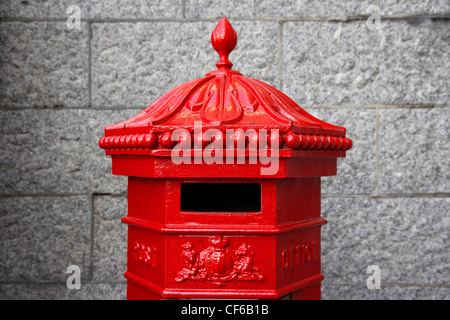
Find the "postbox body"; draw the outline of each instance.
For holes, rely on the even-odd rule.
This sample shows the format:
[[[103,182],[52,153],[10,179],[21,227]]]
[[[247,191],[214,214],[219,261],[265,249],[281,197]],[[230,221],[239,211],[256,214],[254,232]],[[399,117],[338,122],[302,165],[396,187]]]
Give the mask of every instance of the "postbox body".
[[[345,129],[324,122],[311,116],[282,93],[266,84],[243,76],[232,69],[228,57],[236,42],[235,32],[224,17],[211,35],[213,46],[220,55],[218,70],[176,88],[163,96],[138,115],[122,123],[107,127],[99,144],[112,158],[112,174],[128,176],[128,214],[121,220],[128,225],[127,282],[127,299],[211,298],[248,299],[320,299],[320,284],[322,280],[320,256],[320,231],[326,220],[321,217],[320,201],[321,193],[320,180],[322,176],[335,175],[337,158],[345,156],[345,151],[351,148],[352,141],[345,137]]]
[[[128,215],[123,220],[128,226],[128,267],[125,276],[128,281],[128,299],[157,298],[256,298],[275,299],[293,295],[307,299],[316,299],[320,297],[320,283],[323,277],[320,271],[320,227],[327,222],[320,215],[320,177],[306,175],[302,177],[290,176],[280,170],[278,178],[244,175],[233,177],[237,172],[227,172],[227,165],[218,166],[213,170],[216,174],[209,177],[197,174],[187,166],[184,171],[186,175],[179,177],[162,178],[146,177],[130,177],[128,181]],[[112,171],[124,175],[132,162],[131,157],[123,169],[114,167]],[[335,171],[335,160],[326,165],[321,162],[321,170]],[[308,165],[301,159],[285,159],[289,167],[291,162],[299,162],[292,165]],[[223,176],[217,177],[217,172],[221,172]],[[241,165],[249,171],[248,165]]]

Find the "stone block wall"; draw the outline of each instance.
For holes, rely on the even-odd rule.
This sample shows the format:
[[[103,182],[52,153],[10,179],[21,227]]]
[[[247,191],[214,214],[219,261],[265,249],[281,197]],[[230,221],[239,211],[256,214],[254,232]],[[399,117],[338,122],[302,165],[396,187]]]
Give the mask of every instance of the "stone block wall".
[[[123,276],[126,266],[126,226],[119,221],[127,211],[126,178],[111,175],[111,161],[97,145],[105,126],[130,118],[171,88],[214,70],[217,57],[210,44],[210,34],[220,18],[225,15],[237,30],[239,41],[230,57],[235,69],[250,77],[264,81],[286,93],[311,114],[328,122],[345,127],[354,144],[346,159],[339,159],[338,176],[323,178],[322,214],[330,222],[322,228],[323,299],[450,299],[450,2],[446,0],[353,0],[347,1],[265,0],[229,1],[207,0],[123,0],[105,1],[70,0],[56,1],[30,0],[4,0],[0,5],[0,299],[124,299],[126,286]],[[66,285],[69,265],[79,265],[81,272],[81,290],[69,290]],[[378,265],[381,272],[381,289],[372,291],[366,287],[369,265]],[[79,28],[70,29],[66,23],[73,12],[67,9],[73,5],[79,6],[81,19]]]

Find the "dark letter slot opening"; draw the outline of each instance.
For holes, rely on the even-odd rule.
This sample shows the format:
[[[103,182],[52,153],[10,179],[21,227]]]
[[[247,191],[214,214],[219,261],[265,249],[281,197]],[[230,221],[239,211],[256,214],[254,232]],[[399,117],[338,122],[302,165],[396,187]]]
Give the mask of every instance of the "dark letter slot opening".
[[[261,185],[257,183],[181,183],[181,211],[214,212],[261,212]]]

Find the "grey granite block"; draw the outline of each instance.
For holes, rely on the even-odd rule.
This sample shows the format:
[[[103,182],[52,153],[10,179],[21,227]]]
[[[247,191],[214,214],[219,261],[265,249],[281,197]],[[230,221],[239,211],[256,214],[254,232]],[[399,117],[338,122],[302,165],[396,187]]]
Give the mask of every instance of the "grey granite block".
[[[0,151],[2,155],[0,159],[0,192],[4,194],[31,193],[71,193],[108,192],[118,193],[126,191],[126,178],[111,175],[111,158],[106,156],[103,150],[99,148],[98,141],[103,135],[103,131],[106,126],[125,120],[136,114],[139,110],[121,110],[123,111],[78,109],[70,110],[35,110],[12,110],[0,112]]]
[[[338,158],[338,163],[337,176],[322,177],[322,194],[372,194],[376,187],[376,114],[375,109],[344,109],[334,108],[332,109],[305,109],[312,115],[326,122],[346,128],[346,136],[353,140],[353,148],[346,152],[346,158]]]
[[[238,39],[237,46],[230,56],[230,61],[234,64],[233,69],[240,71],[245,76],[265,82],[279,90],[281,85],[279,77],[280,70],[280,26],[278,22],[266,21],[230,21],[237,33]],[[217,62],[216,54],[214,57]]]
[[[313,105],[350,105],[391,104],[399,105],[410,104],[446,104],[450,99],[450,84],[448,80],[448,70],[450,66],[450,31],[447,21],[426,19],[418,21],[396,20],[382,20],[380,30],[368,28],[365,21],[337,22],[301,21],[285,23],[283,31],[284,92],[303,106]]]
[[[414,286],[384,286],[380,292],[380,299],[385,300],[450,300],[450,287],[436,287]]]
[[[157,23],[111,23],[93,24],[93,37],[92,41],[93,49],[93,89],[92,93],[93,105],[97,107],[108,106],[135,106],[145,108],[160,96],[173,88],[186,82],[203,76],[214,67],[215,54],[209,42],[210,32],[214,25],[210,23],[172,23],[161,22]]]
[[[272,1],[264,0],[257,0],[255,3],[255,17],[270,17],[277,18],[275,17],[290,18],[300,17],[317,18],[331,18],[346,17],[356,15],[360,12],[361,2],[353,0],[351,1],[327,1],[325,4],[323,1],[293,0],[276,0]]]
[[[127,0],[104,0],[100,1],[88,1],[87,5],[90,7],[89,16],[92,18],[102,18],[125,19],[157,19],[178,18],[182,18],[182,2],[178,0],[145,0],[141,1]]]
[[[334,0],[330,1],[310,0],[257,0],[255,3],[255,17],[307,18],[315,18],[334,19],[339,18],[343,19],[351,17],[372,15],[373,11],[369,10],[370,6],[374,5],[379,7],[379,12],[381,16],[409,16],[422,15],[445,14],[450,13],[450,5],[448,1],[444,0],[433,0],[429,1],[415,0],[409,1],[387,0],[376,0],[356,0],[344,1]]]
[[[126,300],[126,283],[113,283],[88,283],[80,288],[81,292],[79,293],[72,290],[68,293],[66,295],[65,299],[92,300]]]
[[[368,6],[372,4],[379,5],[381,15],[386,16],[402,16],[429,15],[445,15],[450,13],[450,2],[446,0],[426,0],[428,1],[418,0],[403,1],[393,0],[382,0],[378,3],[370,0],[365,0],[366,6]]]
[[[230,1],[210,0],[186,0],[185,6],[186,8],[186,18],[214,18],[219,19],[223,17],[232,18],[253,17],[254,13],[254,5],[253,1],[229,0]]]
[[[42,283],[5,284],[0,284],[0,299],[5,300],[126,300],[126,283],[86,283],[81,280],[81,288],[78,290],[74,289],[70,290],[67,288],[66,284]]]
[[[365,285],[357,284],[352,285],[346,284],[331,284],[326,282],[322,282],[321,292],[322,296],[322,300],[377,300],[377,294],[376,290],[369,290]]]
[[[401,285],[390,284],[388,285],[383,285],[379,290],[373,289],[368,289],[366,285],[331,284],[324,282],[322,284],[322,300],[446,300],[450,299],[450,288],[444,286],[440,287],[439,286]]]
[[[84,0],[66,0],[54,1],[32,0],[20,1],[22,0],[5,0],[0,3],[0,17],[17,18],[66,18],[71,14],[67,14],[67,8],[71,5],[77,5],[81,11],[81,17],[84,18],[89,10],[87,7],[88,1]]]
[[[90,223],[89,198],[85,196],[73,196],[69,197],[22,197],[0,198],[0,246],[1,250],[0,259],[0,281],[29,280],[35,281],[54,280],[66,281],[70,274],[65,273],[70,265],[76,265],[80,267],[82,280],[89,278],[90,254]]]
[[[386,0],[360,0],[340,1],[336,0],[324,2],[320,0],[262,0],[242,1],[234,0],[223,2],[215,0],[186,0],[185,4],[186,18],[219,18],[223,16],[232,17],[310,18],[345,18],[358,16],[371,15],[367,8],[371,5],[379,6],[381,15],[386,16],[444,15],[450,13],[450,4],[445,0],[429,0],[425,1],[417,0],[408,1]],[[182,0],[145,0],[141,1],[121,0],[99,0],[95,1],[83,0],[67,0],[53,1],[31,0],[24,1],[18,0],[5,0],[0,3],[0,17],[17,18],[68,18],[67,8],[72,5],[78,5],[81,11],[82,18],[87,19],[95,18],[102,19],[136,19],[149,18],[154,19],[163,18],[182,18]]]
[[[127,215],[127,197],[95,196],[93,205],[94,215],[94,240],[93,257],[94,269],[93,280],[125,280],[123,276],[127,266],[127,226],[119,220]]]
[[[0,16],[12,18],[56,18],[60,19],[69,17],[74,12],[67,9],[70,6],[79,6],[81,19],[157,19],[178,18],[182,18],[182,5],[180,0],[144,0],[140,1],[126,0],[99,0],[95,1],[85,0],[69,0],[53,1],[31,0],[24,1],[14,0],[8,0],[0,2]]]
[[[89,102],[88,85],[88,32],[86,23],[81,23],[81,30],[69,30],[64,22],[0,22],[0,41],[2,45],[0,51],[0,107],[33,106],[41,107],[45,106],[56,107],[66,106],[71,107],[88,106]]]
[[[408,193],[412,194],[423,193],[450,193],[450,131],[447,126],[450,118],[450,107],[431,109],[427,108],[397,109],[380,109],[380,192],[385,194],[394,193]]]
[[[179,85],[191,80],[202,77],[207,73],[216,69],[219,56],[213,49],[210,42],[211,33],[217,22],[156,22],[152,23],[93,23],[93,55],[92,59],[93,85],[92,93],[93,105],[97,107],[112,106],[125,106],[146,107],[163,94]],[[238,33],[238,44],[229,57],[235,69],[246,75],[277,86],[279,73],[279,25],[275,22],[231,22]]]
[[[407,283],[438,285],[450,283],[450,264],[448,234],[450,223],[450,198],[383,198],[379,199],[357,198],[323,198],[322,203],[322,213],[329,223],[322,228],[322,271],[327,281],[336,282],[343,282],[348,281],[365,284],[369,275],[366,269],[371,265],[378,265],[381,272],[381,290],[384,283],[408,284]]]

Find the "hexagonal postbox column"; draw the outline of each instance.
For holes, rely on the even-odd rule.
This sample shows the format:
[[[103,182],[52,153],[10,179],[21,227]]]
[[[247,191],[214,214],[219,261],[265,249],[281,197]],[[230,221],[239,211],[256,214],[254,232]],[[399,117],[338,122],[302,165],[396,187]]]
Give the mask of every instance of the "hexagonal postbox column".
[[[345,157],[346,151],[352,147],[352,141],[345,137],[345,128],[332,125],[313,117],[280,91],[262,82],[246,77],[233,69],[228,57],[236,44],[237,36],[227,19],[223,17],[211,35],[212,44],[220,57],[217,68],[203,77],[186,83],[168,92],[135,117],[118,124],[108,126],[99,144],[112,158],[112,174],[128,176],[128,215],[121,220],[128,225],[128,263],[126,273],[128,299],[225,298],[279,299],[287,296],[296,299],[320,299],[320,286],[323,276],[320,272],[320,229],[327,221],[321,217],[320,206],[321,187],[319,177],[335,175],[337,158]]]

